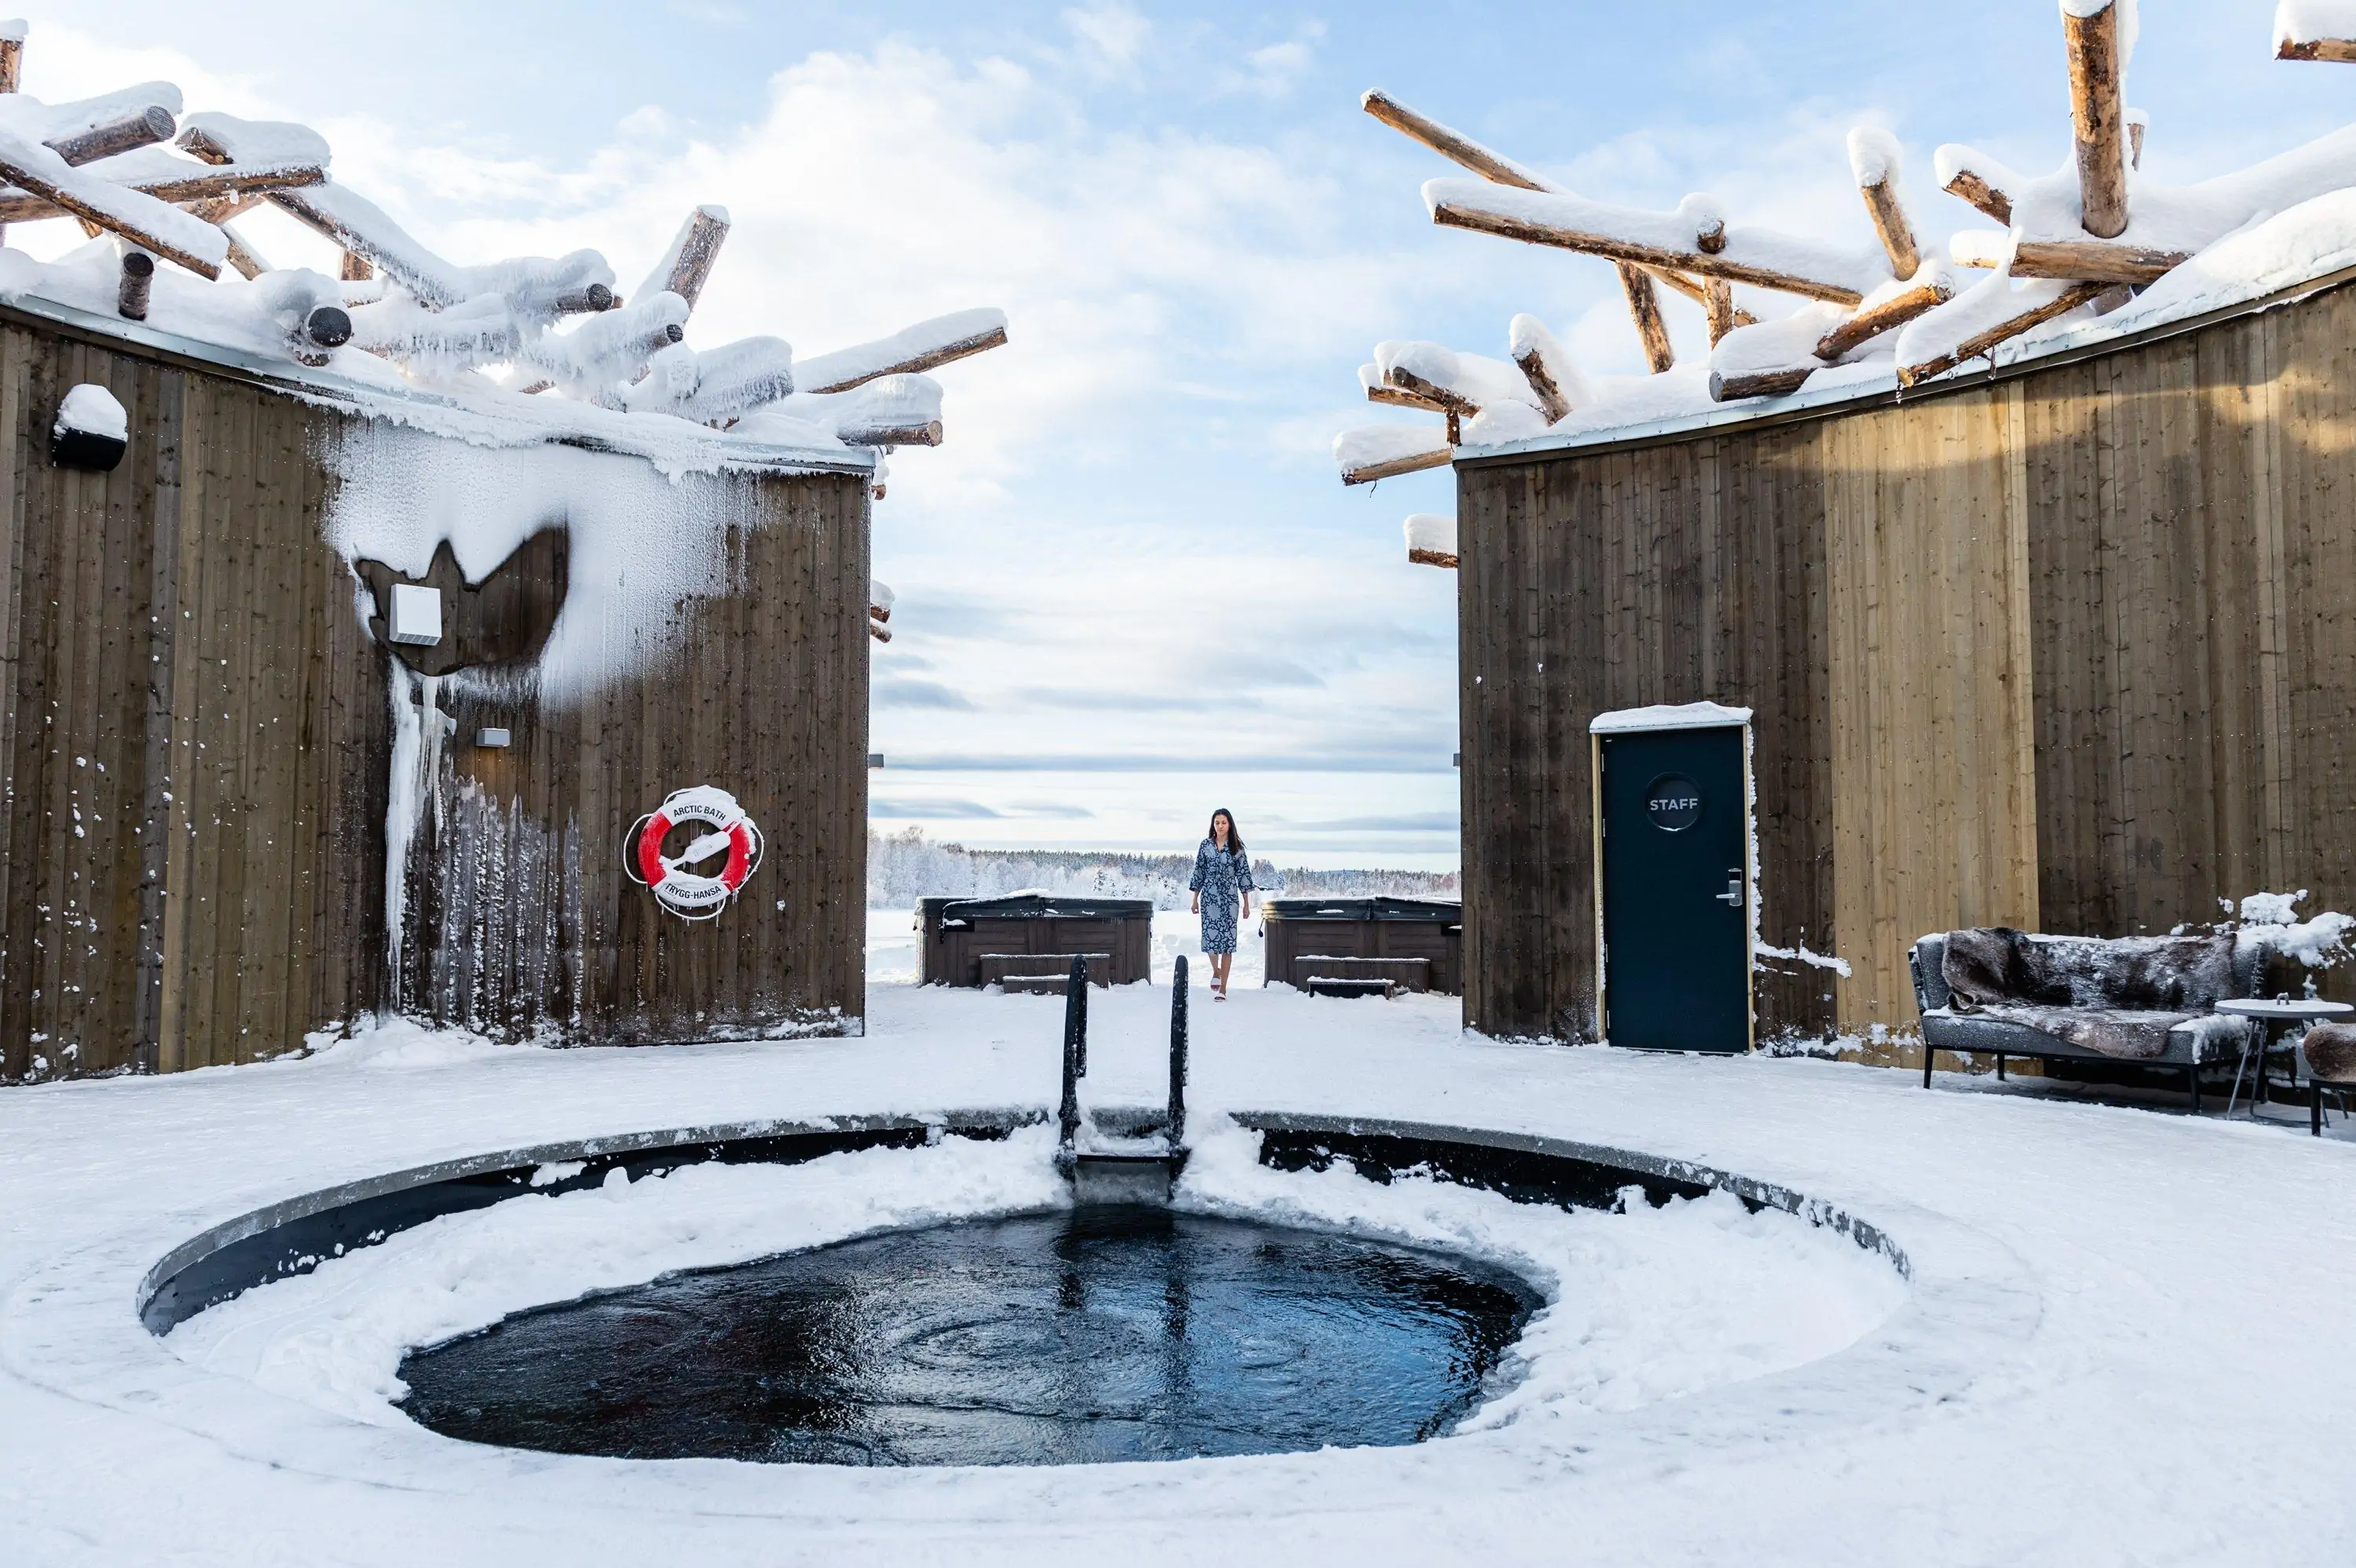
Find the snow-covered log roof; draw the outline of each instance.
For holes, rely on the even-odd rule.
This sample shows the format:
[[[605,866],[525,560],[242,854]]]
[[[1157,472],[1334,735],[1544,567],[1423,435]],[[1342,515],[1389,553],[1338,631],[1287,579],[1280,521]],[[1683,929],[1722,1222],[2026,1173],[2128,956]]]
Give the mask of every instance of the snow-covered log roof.
[[[2004,227],[1959,230],[1943,243],[1923,243],[1903,201],[1901,149],[1886,130],[1861,126],[1847,137],[1848,168],[1881,246],[1879,254],[1731,222],[1716,197],[1687,196],[1673,209],[1647,210],[1596,203],[1376,91],[1364,96],[1366,112],[1479,176],[1430,179],[1422,192],[1434,221],[1595,256],[1616,266],[1654,374],[1644,377],[1585,376],[1535,316],[1515,315],[1506,336],[1510,364],[1435,344],[1384,344],[1359,375],[1368,400],[1443,415],[1445,428],[1388,424],[1344,432],[1334,443],[1344,483],[1361,483],[1444,463],[1459,449],[1615,434],[1708,419],[1716,407],[1800,396],[1812,404],[1913,387],[1969,368],[2076,348],[2265,298],[2356,266],[2356,125],[2217,178],[2179,186],[2147,177],[2139,168],[2150,116],[2125,104],[2123,81],[2138,27],[2135,0],[2058,0],[2072,109],[2072,155],[2051,174],[2030,176],[1961,143],[1939,147],[1932,163],[1938,186]],[[2356,0],[2281,0],[2274,32],[2278,59],[2356,61]],[[1660,325],[1656,283],[1704,304],[1712,348],[1706,366],[1677,367]]]
[[[0,300],[123,323],[127,336],[166,336],[229,360],[329,372],[327,381],[423,391],[512,424],[529,403],[552,428],[612,424],[591,409],[646,421],[683,421],[758,445],[815,450],[937,444],[942,438],[941,388],[923,372],[1006,342],[1003,313],[974,309],[919,323],[884,338],[798,362],[785,339],[764,336],[715,346],[692,342],[692,311],[729,231],[725,208],[696,206],[654,272],[633,295],[621,295],[612,266],[595,251],[462,263],[437,254],[363,195],[335,181],[327,142],[305,125],[251,122],[214,112],[182,115],[182,94],[170,82],[146,82],[71,103],[46,104],[17,91],[25,24],[0,22],[0,226],[63,219],[80,222],[91,242],[50,264],[0,248]],[[273,270],[230,226],[239,215],[266,201],[334,242],[344,253],[340,278],[299,269]],[[648,424],[648,451],[678,445]]]

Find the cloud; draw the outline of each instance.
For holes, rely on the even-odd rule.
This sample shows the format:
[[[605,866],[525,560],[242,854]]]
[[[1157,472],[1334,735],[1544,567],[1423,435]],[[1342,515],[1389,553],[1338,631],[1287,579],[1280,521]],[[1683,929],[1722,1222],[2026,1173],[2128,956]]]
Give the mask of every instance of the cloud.
[[[1061,14],[1062,22],[1080,42],[1083,59],[1101,74],[1129,75],[1153,30],[1151,23],[1130,5],[1114,2],[1065,9]]]
[[[961,711],[973,711],[976,705],[965,694],[952,688],[935,682],[887,675],[877,677],[872,685],[872,705],[876,708],[915,709]]]
[[[1361,816],[1312,821],[1288,822],[1283,825],[1295,832],[1398,832],[1458,831],[1460,825],[1460,813],[1453,811],[1435,811],[1401,815]]]
[[[894,798],[871,797],[869,810],[870,819],[913,820],[939,819],[998,819],[1004,814],[980,803],[969,800],[910,801]]]
[[[1248,92],[1273,101],[1288,97],[1314,63],[1314,51],[1309,41],[1299,37],[1249,51],[1241,69],[1231,69],[1220,73],[1220,84],[1226,91]]]

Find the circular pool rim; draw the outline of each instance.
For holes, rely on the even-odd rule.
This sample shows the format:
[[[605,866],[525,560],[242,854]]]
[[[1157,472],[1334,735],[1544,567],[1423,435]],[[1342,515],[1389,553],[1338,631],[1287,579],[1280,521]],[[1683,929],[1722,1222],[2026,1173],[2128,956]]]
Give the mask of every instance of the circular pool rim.
[[[791,1164],[851,1149],[916,1146],[948,1136],[997,1138],[1047,1120],[1044,1110],[1023,1108],[743,1122],[562,1140],[443,1160],[324,1188],[256,1209],[196,1233],[155,1261],[139,1281],[134,1310],[157,1339],[210,1306],[444,1214],[479,1208],[532,1191],[554,1193],[598,1185],[615,1168],[639,1176],[708,1160]],[[1641,1188],[1648,1203],[1727,1191],[1754,1209],[1776,1209],[1849,1238],[1913,1282],[1915,1264],[1882,1226],[1793,1189],[1691,1161],[1541,1135],[1434,1123],[1272,1112],[1230,1112],[1236,1124],[1263,1135],[1262,1162],[1294,1169],[1343,1158],[1377,1181],[1411,1167],[1526,1201],[1590,1209],[1611,1208],[1626,1187]],[[1107,1107],[1097,1112],[1098,1124],[1120,1134],[1153,1131],[1162,1124],[1158,1110]],[[536,1174],[562,1165],[579,1168],[552,1180]]]

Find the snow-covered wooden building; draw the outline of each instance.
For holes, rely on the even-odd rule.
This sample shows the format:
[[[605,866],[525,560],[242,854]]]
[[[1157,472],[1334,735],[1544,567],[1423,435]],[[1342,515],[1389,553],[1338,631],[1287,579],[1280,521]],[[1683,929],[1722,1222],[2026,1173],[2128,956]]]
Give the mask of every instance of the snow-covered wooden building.
[[[329,175],[327,144],[304,128],[187,114],[168,83],[58,105],[15,91],[21,37],[0,43],[0,220],[82,222],[90,241],[50,262],[0,250],[0,1082],[252,1061],[389,1010],[509,1036],[574,1042],[763,1037],[855,1029],[862,1013],[869,656],[891,598],[869,575],[869,533],[883,452],[938,442],[940,388],[920,371],[1004,340],[997,312],[969,312],[831,356],[799,359],[777,338],[696,346],[691,314],[729,227],[723,208],[697,208],[642,286],[626,294],[595,251],[463,267],[436,255]],[[265,201],[335,240],[342,276],[270,268],[231,225]]]
[[[1539,322],[1516,319],[1505,359],[1386,343],[1361,376],[1373,400],[1434,412],[1445,422],[1349,432],[1336,445],[1348,481],[1453,463],[1458,514],[1409,519],[1413,559],[1459,571],[1466,1013],[1478,1028],[1586,1040],[1606,1033],[1601,877],[1611,854],[1599,810],[1597,715],[1699,700],[1748,709],[1756,1036],[1904,1033],[1916,1022],[1906,954],[1920,934],[1970,924],[2117,936],[2217,921],[2222,899],[2307,889],[2312,909],[2356,903],[2356,128],[2201,186],[2167,187],[2138,172],[2147,118],[2124,104],[2132,6],[2062,0],[2076,145],[2057,174],[2029,179],[1962,145],[1938,150],[1938,183],[2005,227],[1956,234],[1942,256],[1915,236],[1893,140],[1869,130],[1850,137],[1851,165],[1879,245],[1868,251],[1741,227],[1704,197],[1655,214],[1591,203],[1375,93],[1367,108],[1479,175],[1426,187],[1435,219],[1598,256],[1619,266],[1655,374],[1586,378]],[[2279,18],[2282,59],[2356,59],[2356,7],[2300,2]],[[1697,295],[1714,344],[1708,364],[1677,365],[1658,323],[1660,288]]]

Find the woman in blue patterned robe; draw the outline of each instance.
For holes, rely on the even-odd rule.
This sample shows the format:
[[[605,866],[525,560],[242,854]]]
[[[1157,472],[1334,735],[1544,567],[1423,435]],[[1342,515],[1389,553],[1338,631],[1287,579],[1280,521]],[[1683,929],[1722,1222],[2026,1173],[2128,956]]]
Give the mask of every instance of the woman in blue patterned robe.
[[[1240,895],[1242,915],[1248,919],[1253,885],[1248,852],[1229,812],[1223,807],[1213,814],[1207,837],[1200,844],[1189,886],[1194,891],[1193,909],[1201,915],[1201,946],[1212,967],[1212,993],[1215,1000],[1225,1000],[1237,940],[1237,900]]]

